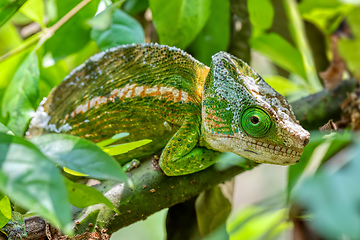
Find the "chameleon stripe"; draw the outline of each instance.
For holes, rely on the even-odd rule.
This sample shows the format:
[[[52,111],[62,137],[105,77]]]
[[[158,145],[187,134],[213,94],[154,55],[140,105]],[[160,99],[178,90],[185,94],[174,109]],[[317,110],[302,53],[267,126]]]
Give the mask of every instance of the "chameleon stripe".
[[[76,108],[70,115],[71,117],[75,117],[77,114],[84,113],[91,108],[105,104],[108,102],[113,102],[121,100],[127,98],[142,97],[140,98],[149,97],[156,97],[160,99],[165,99],[166,101],[181,102],[186,103],[190,101],[189,94],[185,91],[177,89],[173,87],[165,87],[156,85],[152,87],[143,86],[139,86],[135,84],[130,85],[128,84],[123,88],[115,89],[111,92],[109,97],[100,96],[93,98],[85,103],[78,106]],[[65,115],[65,120],[69,119],[69,115]]]

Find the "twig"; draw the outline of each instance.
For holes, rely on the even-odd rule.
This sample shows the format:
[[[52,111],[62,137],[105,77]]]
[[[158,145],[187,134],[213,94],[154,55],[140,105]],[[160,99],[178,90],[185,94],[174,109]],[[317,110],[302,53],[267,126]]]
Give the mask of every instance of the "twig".
[[[8,58],[19,53],[37,43],[38,43],[36,47],[37,49],[42,46],[43,43],[49,38],[62,26],[72,17],[91,1],[92,0],[83,0],[73,8],[59,20],[52,26],[40,32],[34,36],[33,37],[33,38],[21,45],[17,48],[1,56],[0,57],[0,62],[3,61]]]
[[[62,26],[72,17],[78,12],[92,0],[83,0],[77,5],[73,8],[58,21],[52,26],[46,30],[42,37],[41,37],[37,46],[38,49],[48,38],[49,38]]]

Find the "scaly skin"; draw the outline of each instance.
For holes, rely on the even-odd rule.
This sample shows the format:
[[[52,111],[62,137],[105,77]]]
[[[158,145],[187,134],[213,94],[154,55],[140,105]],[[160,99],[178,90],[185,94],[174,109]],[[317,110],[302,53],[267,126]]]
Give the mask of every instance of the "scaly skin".
[[[120,132],[129,132],[130,136],[119,143],[152,138],[152,143],[116,157],[122,163],[132,159],[145,157],[164,149],[160,157],[159,165],[167,175],[183,175],[202,170],[213,164],[219,152],[229,151],[256,161],[277,164],[293,164],[300,158],[303,148],[309,140],[309,133],[300,126],[286,100],[262,80],[249,66],[233,56],[223,52],[214,55],[210,69],[180,49],[154,44],[123,45],[95,55],[84,64],[75,69],[40,105],[35,116],[31,122],[28,134],[32,136],[49,132],[63,132],[79,136],[97,142],[111,137]],[[262,122],[267,126],[264,133]]]

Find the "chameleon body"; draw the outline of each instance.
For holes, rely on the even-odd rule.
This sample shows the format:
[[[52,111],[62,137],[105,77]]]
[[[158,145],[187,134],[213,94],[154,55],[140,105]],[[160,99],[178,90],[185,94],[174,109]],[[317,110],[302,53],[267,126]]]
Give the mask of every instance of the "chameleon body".
[[[111,137],[120,132],[130,132],[129,138],[119,140],[125,142],[147,139],[153,139],[151,143],[116,157],[122,164],[134,158],[141,158],[158,152],[163,149],[159,162],[161,169],[168,175],[183,175],[199,171],[212,165],[219,152],[232,152],[258,162],[285,165],[296,163],[302,153],[302,148],[309,142],[310,134],[300,126],[293,113],[291,107],[285,99],[268,85],[257,73],[241,60],[225,52],[221,52],[213,56],[210,68],[195,59],[180,49],[156,44],[132,44],[110,49],[95,55],[73,71],[43,100],[31,122],[28,134],[32,136],[49,132],[60,132],[76,135],[97,142]]]

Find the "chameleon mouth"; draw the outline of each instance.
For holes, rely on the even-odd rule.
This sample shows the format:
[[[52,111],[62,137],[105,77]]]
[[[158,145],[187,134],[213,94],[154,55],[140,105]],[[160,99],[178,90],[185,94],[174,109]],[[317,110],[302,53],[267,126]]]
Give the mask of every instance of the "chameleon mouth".
[[[269,153],[275,155],[279,156],[288,157],[296,159],[300,158],[302,154],[302,149],[286,147],[284,146],[270,144],[266,142],[258,141],[249,139],[246,143],[246,147],[247,145],[248,149],[245,149],[249,152],[252,152],[256,154],[256,150]]]

